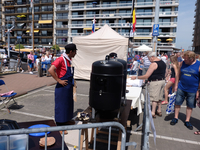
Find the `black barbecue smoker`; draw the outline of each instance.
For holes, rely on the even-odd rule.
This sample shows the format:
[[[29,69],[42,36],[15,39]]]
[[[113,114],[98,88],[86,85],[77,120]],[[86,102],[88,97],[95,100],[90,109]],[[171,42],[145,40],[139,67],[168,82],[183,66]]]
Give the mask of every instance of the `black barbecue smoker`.
[[[125,100],[126,81],[126,77],[125,79],[123,75],[127,73],[124,70],[124,65],[126,68],[126,64],[121,63],[121,62],[116,59],[110,59],[110,61],[108,55],[105,60],[103,60],[97,61],[92,64],[92,70],[90,80],[89,104],[93,109],[92,110],[92,117],[94,120],[95,114],[95,110],[103,112],[101,111],[107,112],[117,110],[119,110],[122,102],[122,98],[123,96]]]

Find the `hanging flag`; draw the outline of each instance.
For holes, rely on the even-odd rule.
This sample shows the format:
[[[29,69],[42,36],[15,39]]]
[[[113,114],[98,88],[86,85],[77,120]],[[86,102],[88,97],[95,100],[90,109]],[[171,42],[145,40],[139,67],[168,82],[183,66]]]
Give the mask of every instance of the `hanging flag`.
[[[95,16],[94,16],[92,28],[92,33],[96,32],[95,31]]]
[[[31,0],[31,4],[30,5],[32,9],[33,6],[33,0]]]
[[[132,3],[133,3],[132,6],[132,30],[134,33],[136,29],[135,25],[136,27],[136,19],[135,10],[134,6],[135,0],[133,0]]]

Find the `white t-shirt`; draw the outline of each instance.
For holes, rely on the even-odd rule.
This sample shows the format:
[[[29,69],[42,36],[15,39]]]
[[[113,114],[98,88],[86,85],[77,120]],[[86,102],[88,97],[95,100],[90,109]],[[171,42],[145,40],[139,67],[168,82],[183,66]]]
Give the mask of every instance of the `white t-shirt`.
[[[162,56],[161,59],[163,61],[166,63],[167,61],[165,56]]]
[[[138,63],[139,62],[135,61],[133,63],[134,66],[132,70],[136,71],[138,67]]]
[[[51,61],[51,57],[50,54],[48,58],[45,54],[45,61]]]

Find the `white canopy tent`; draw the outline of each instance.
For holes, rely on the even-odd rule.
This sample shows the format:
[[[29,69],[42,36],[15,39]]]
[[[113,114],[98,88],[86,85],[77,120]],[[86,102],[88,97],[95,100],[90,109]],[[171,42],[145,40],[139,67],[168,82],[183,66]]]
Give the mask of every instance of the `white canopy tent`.
[[[99,60],[104,60],[106,55],[111,54],[109,53],[113,52],[117,53],[119,59],[123,59],[126,60],[127,58],[128,38],[126,38],[120,35],[106,24],[100,29],[94,33],[91,34],[87,36],[81,37],[74,37],[73,39],[73,43],[76,44],[78,51],[77,49],[77,54],[73,60],[73,66],[75,67],[74,78],[77,79],[83,79],[90,80],[90,76],[92,67],[92,63]]]
[[[143,45],[138,47],[139,48],[132,49],[135,51],[152,51],[152,48],[149,47],[144,44]]]

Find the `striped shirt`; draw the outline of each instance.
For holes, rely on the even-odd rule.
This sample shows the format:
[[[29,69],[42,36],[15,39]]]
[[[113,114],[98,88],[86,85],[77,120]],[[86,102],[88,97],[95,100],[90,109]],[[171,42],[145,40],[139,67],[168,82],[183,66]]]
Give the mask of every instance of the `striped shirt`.
[[[144,62],[144,68],[149,68],[149,67],[151,63],[148,58],[147,56],[146,56],[142,58]]]

